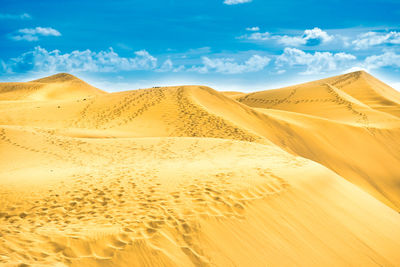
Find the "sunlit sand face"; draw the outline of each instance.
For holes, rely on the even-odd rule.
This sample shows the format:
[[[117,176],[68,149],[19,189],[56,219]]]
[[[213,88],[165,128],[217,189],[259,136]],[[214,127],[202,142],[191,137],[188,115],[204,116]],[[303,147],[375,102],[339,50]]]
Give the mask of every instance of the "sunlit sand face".
[[[371,265],[396,266],[400,261],[400,186],[400,96],[396,91],[365,72],[355,72],[348,74],[280,89],[247,94],[239,92],[219,92],[204,86],[162,87],[114,93],[104,92],[69,74],[61,74],[25,83],[0,83],[0,264],[96,266],[280,266]]]

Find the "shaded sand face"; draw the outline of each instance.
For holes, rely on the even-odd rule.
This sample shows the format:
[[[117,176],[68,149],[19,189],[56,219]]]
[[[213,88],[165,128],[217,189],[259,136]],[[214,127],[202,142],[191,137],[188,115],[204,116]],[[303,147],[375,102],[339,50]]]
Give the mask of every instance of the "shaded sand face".
[[[395,108],[382,115],[387,124],[380,122],[367,127],[358,121],[353,122],[347,117],[332,119],[303,112],[252,106],[232,99],[246,94],[231,93],[226,96],[207,87],[188,86],[150,89],[109,94],[97,91],[83,98],[58,97],[37,100],[12,98],[0,102],[0,263],[13,266],[18,264],[72,266],[313,266],[373,265],[396,266],[400,261],[400,218],[397,207],[399,186],[398,128]],[[39,80],[50,84],[64,84],[63,94],[69,90],[65,82],[70,76],[63,74]],[[358,105],[376,116],[386,111],[376,111],[359,100]],[[381,160],[361,149],[361,143],[380,154]],[[344,136],[351,139],[354,148],[342,140]]]

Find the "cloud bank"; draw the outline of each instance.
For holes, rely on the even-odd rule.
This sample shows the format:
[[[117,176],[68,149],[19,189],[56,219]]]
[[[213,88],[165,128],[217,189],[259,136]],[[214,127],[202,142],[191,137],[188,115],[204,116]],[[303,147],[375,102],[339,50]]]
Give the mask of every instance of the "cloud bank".
[[[19,56],[5,60],[0,60],[0,74],[22,73],[35,72],[41,73],[52,72],[68,72],[115,73],[125,71],[151,71],[163,73],[189,72],[202,74],[209,73],[217,73],[227,75],[248,73],[265,71],[270,74],[281,74],[289,72],[310,75],[326,73],[337,71],[342,72],[346,70],[364,69],[368,71],[381,68],[400,69],[400,54],[394,49],[362,57],[358,57],[354,54],[346,52],[312,51],[312,52],[293,47],[287,47],[279,54],[269,54],[265,55],[265,51],[253,51],[246,59],[236,54],[226,54],[222,57],[212,54],[210,48],[192,49],[182,55],[182,53],[168,54],[166,59],[160,60],[145,50],[136,51],[127,56],[121,56],[111,48],[97,52],[89,50],[75,50],[69,53],[63,53],[59,50],[48,50],[37,45],[33,50],[24,53]],[[44,35],[52,35],[51,31],[35,31],[26,30],[25,34],[32,34],[40,32]],[[309,32],[307,36],[314,38],[314,32]],[[180,63],[176,66],[173,61]]]
[[[276,64],[279,69],[283,69],[289,67],[298,66],[302,66],[307,67],[305,71],[301,72],[301,74],[317,74],[326,72],[330,71],[334,71],[340,68],[343,68],[348,65],[357,58],[353,55],[342,52],[338,53],[323,52],[307,53],[303,51],[296,48],[285,48],[283,54],[277,57]]]
[[[26,72],[30,71],[37,72],[68,72],[72,71],[79,72],[111,72],[135,70],[148,70],[155,69],[157,65],[157,59],[151,55],[145,50],[135,51],[133,57],[121,57],[111,48],[106,51],[94,52],[88,49],[83,51],[76,50],[69,53],[62,53],[58,50],[49,51],[39,46],[38,46],[33,49],[35,50],[24,53],[19,57],[10,59],[6,64],[3,60],[3,72],[6,71],[10,73],[17,72]]]
[[[364,64],[365,68],[370,69],[375,69],[385,67],[391,67],[400,68],[400,54],[398,54],[392,51],[388,51],[380,55],[374,55],[370,56],[365,59]]]
[[[352,42],[356,49],[367,49],[373,46],[376,46],[386,44],[394,45],[395,44],[400,44],[400,32],[393,31],[389,32],[370,32],[372,31],[365,33],[361,34],[354,40]]]

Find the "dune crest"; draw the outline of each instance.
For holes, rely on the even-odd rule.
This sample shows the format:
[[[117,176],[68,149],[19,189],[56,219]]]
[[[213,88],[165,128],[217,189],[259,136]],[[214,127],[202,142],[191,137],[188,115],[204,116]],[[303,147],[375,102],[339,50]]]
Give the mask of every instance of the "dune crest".
[[[235,92],[219,92],[204,86],[186,86],[153,88],[114,93],[106,93],[69,74],[63,73],[25,83],[0,83],[0,264],[8,265],[113,266],[326,266],[375,266],[395,266],[399,264],[400,234],[400,126],[394,93],[367,73],[354,73],[286,88],[248,94]],[[359,91],[369,85],[366,97]]]
[[[374,109],[385,112],[400,117],[400,97],[399,92],[374,77],[365,71],[359,71],[340,76],[331,78],[333,84],[350,95]]]
[[[33,80],[30,82],[46,83],[65,82],[70,81],[83,81],[81,80],[75,76],[68,73],[60,73],[46,77],[34,80]]]

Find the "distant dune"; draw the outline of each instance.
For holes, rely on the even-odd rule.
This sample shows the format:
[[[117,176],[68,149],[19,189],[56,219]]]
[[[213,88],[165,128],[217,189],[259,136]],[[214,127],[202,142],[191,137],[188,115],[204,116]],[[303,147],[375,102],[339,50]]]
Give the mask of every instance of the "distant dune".
[[[106,93],[69,74],[60,74],[24,83],[0,83],[0,264],[15,266],[21,264],[83,266],[379,266],[399,266],[400,259],[400,94],[365,72],[355,72],[348,74],[285,88],[247,94],[239,92],[219,92],[204,86],[188,86],[153,88],[114,93]]]
[[[307,114],[359,126],[388,127],[393,121],[394,127],[398,127],[397,115],[400,111],[400,101],[398,92],[364,72],[360,71],[352,73],[312,82],[279,89],[262,91],[239,96],[233,96],[236,100],[252,107],[284,110]]]
[[[78,99],[80,98],[105,94],[105,92],[98,89],[77,78],[72,75],[64,73],[60,73],[49,77],[28,82],[20,83],[13,82],[9,83],[0,83],[0,100],[49,100]]]

